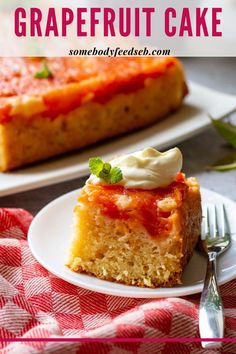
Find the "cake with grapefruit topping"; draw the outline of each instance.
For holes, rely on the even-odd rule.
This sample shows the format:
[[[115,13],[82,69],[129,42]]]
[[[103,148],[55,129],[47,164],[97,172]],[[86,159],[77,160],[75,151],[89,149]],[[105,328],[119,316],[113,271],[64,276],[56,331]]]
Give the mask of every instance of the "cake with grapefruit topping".
[[[87,273],[106,280],[144,287],[169,287],[181,283],[182,273],[192,254],[200,235],[201,213],[201,200],[198,182],[193,178],[188,178],[181,172],[182,162],[182,156],[180,150],[175,148],[163,153],[150,148],[128,155],[124,155],[105,163],[99,158],[90,159],[90,167],[92,174],[81,191],[74,211],[75,221],[74,234],[71,240],[69,255],[67,264],[70,269],[76,272]]]
[[[184,97],[187,93],[183,68],[179,60],[171,57],[121,57],[117,58],[99,57],[73,57],[69,58],[0,58],[0,170],[6,171],[71,151],[79,149],[112,137],[145,127],[158,121],[180,107]]]

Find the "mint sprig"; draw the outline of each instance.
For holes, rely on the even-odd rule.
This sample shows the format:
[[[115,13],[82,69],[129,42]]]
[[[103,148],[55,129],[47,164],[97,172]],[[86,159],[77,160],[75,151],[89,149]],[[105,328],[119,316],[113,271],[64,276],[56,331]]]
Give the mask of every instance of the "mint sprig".
[[[225,157],[224,158],[219,160],[213,165],[209,167],[210,170],[214,170],[219,172],[223,172],[232,170],[236,169],[236,153],[234,152],[229,155]]]
[[[101,171],[102,171],[104,163],[103,162],[101,158],[97,157],[94,157],[89,159],[89,168],[91,173],[97,176],[98,176]]]
[[[122,172],[120,168],[116,167],[112,167],[110,163],[104,162],[103,161],[100,157],[94,157],[89,159],[89,166],[90,172],[107,183],[108,184],[115,184],[121,181],[123,178]]]
[[[212,119],[212,122],[214,126],[217,130],[227,142],[235,148],[236,148],[236,126],[230,123],[227,123],[221,120],[218,120]]]
[[[219,133],[226,141],[231,147],[235,149],[236,148],[236,126],[231,123],[228,123],[221,120],[217,120],[213,119],[210,117],[213,124],[216,129]],[[209,167],[210,170],[213,170],[221,172],[228,171],[236,169],[236,154],[235,150],[231,154],[222,159],[218,160],[215,164]]]
[[[114,167],[111,169],[110,176],[110,184],[114,184],[120,182],[123,178],[122,172],[120,168],[116,167]]]
[[[49,68],[46,60],[45,59],[42,63],[42,69],[39,71],[35,73],[34,77],[38,79],[48,78],[53,77],[53,75]]]

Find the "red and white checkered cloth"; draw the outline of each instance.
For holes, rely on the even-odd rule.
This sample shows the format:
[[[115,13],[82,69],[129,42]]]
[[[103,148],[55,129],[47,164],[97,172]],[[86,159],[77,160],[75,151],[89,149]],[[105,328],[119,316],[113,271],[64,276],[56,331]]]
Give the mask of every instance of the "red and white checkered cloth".
[[[27,233],[32,217],[29,213],[21,209],[0,209],[0,338],[19,338],[78,337],[142,338],[167,337],[198,337],[198,313],[199,295],[190,296],[185,298],[159,299],[138,299],[109,296],[85,290],[70,284],[51,274],[40,265],[31,254],[27,241]],[[236,343],[224,343],[221,350],[203,350],[199,343],[155,343],[151,342],[119,343],[34,342],[4,342],[0,350],[1,353],[30,354],[48,353],[63,354],[78,354],[82,353],[111,354],[157,354],[211,354],[215,353],[230,354],[236,354]],[[236,280],[221,287],[226,317],[226,337],[236,337]]]

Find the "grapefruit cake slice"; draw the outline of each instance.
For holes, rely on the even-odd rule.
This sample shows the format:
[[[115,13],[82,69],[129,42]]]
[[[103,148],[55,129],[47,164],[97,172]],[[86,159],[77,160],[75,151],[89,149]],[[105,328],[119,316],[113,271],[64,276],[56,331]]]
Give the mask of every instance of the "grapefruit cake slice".
[[[181,283],[181,278],[184,268],[191,256],[198,240],[200,234],[201,214],[201,202],[199,186],[195,178],[188,178],[181,172],[182,164],[182,155],[178,147],[162,153],[152,148],[147,148],[141,151],[128,155],[124,155],[105,163],[99,158],[91,158],[89,163],[92,174],[81,191],[74,211],[75,221],[74,235],[71,240],[69,255],[67,264],[71,270],[82,273],[87,273],[106,280],[144,287],[168,287]]]

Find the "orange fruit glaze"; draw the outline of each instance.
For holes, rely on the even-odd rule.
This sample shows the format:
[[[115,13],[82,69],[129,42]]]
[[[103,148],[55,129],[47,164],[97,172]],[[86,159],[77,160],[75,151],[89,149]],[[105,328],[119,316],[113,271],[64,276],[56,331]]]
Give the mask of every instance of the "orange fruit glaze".
[[[53,76],[48,78],[38,79],[33,76],[42,69],[42,58],[0,58],[0,123],[5,123],[11,120],[10,110],[6,110],[9,97],[20,96],[24,95],[38,97],[42,97],[44,104],[46,108],[42,115],[49,117],[54,118],[60,114],[66,113],[78,107],[87,100],[91,100],[103,103],[110,99],[114,95],[121,92],[126,93],[132,92],[143,87],[147,78],[156,78],[165,74],[168,69],[177,63],[177,59],[169,57],[158,58],[148,57],[121,57],[117,58],[95,57],[74,57],[70,58],[47,58],[47,64]]]
[[[150,190],[131,189],[127,189],[122,186],[116,185],[95,185],[89,184],[83,189],[79,198],[79,202],[99,207],[104,215],[113,219],[121,219],[126,220],[130,219],[135,220],[142,224],[146,229],[150,235],[155,236],[162,235],[167,235],[171,227],[171,223],[168,219],[171,213],[169,212],[164,212],[159,209],[156,202],[169,196],[176,201],[178,207],[181,204],[188,187],[185,181],[185,176],[180,172],[176,177],[175,181],[167,187]],[[127,207],[123,209],[119,208],[116,203],[118,195],[124,195],[128,196],[130,201]]]

